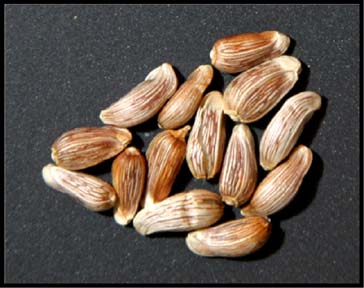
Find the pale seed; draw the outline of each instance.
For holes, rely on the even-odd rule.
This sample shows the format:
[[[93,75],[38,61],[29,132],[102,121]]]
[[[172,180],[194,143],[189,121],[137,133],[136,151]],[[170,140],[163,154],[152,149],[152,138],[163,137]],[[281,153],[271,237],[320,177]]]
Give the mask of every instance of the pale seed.
[[[278,104],[278,103],[288,92],[294,85],[298,79],[298,76],[301,70],[301,64],[299,60],[291,56],[281,56],[267,61],[240,74],[230,82],[224,93],[224,112],[229,115],[231,119],[237,122],[250,123],[259,120]]]
[[[195,114],[201,102],[204,92],[212,80],[213,74],[213,68],[209,65],[201,65],[190,74],[186,81],[179,88],[176,92],[162,109],[158,116],[158,122],[160,127],[166,129],[176,129],[186,124]]]
[[[220,71],[228,73],[237,73],[248,69],[272,58],[282,55],[287,49],[290,43],[290,38],[287,36],[277,31],[267,31],[259,33],[246,33],[229,36],[219,39],[214,45],[210,53],[211,63]]]
[[[201,189],[196,189],[188,192],[181,192],[167,198],[160,202],[145,208],[138,212],[133,221],[135,229],[142,235],[147,235],[158,232],[177,232],[190,231],[210,226],[219,220],[223,214],[224,206],[221,200],[221,197],[215,193]]]
[[[71,170],[78,170],[90,167],[98,164],[116,155],[125,149],[132,139],[132,134],[127,129],[110,126],[105,126],[103,127],[85,127],[73,129],[62,134],[52,145],[52,158],[58,166]]]
[[[223,110],[223,101],[222,94],[218,91],[212,91],[205,96],[197,113],[194,124],[187,143],[187,148],[186,159],[190,170],[194,177],[198,179],[211,179],[220,171],[225,147],[226,135],[225,120]]]
[[[277,212],[285,207],[295,196],[302,182],[312,163],[312,153],[310,149],[304,145],[300,145],[295,148],[287,160],[278,166],[269,173],[258,186],[249,204],[241,210],[242,215],[270,215]]]
[[[56,166],[53,164],[48,164],[43,168],[42,173],[43,178],[46,184],[56,190],[70,196],[86,208],[93,211],[100,211],[107,210],[113,207],[116,199],[116,193],[114,189],[111,185],[99,178],[84,173],[72,171]]]
[[[252,216],[230,221],[214,227],[207,228],[189,233],[186,239],[186,243],[188,247],[192,252],[201,256],[214,257],[241,257],[253,253],[262,247],[267,241],[271,233],[271,223],[269,219],[258,216]]]
[[[287,157],[293,148],[302,132],[306,123],[310,120],[314,112],[321,107],[321,97],[317,93],[308,91],[297,94],[288,99],[277,113],[272,119],[263,134],[260,144],[260,165],[266,170],[271,170],[285,158]]]
[[[123,97],[106,109],[101,111],[100,118],[103,123],[115,125],[121,127],[131,127],[145,122],[157,114],[166,102],[175,92],[177,88],[178,82],[175,72],[170,64],[164,63],[150,72],[147,76],[144,81],[139,84]]]

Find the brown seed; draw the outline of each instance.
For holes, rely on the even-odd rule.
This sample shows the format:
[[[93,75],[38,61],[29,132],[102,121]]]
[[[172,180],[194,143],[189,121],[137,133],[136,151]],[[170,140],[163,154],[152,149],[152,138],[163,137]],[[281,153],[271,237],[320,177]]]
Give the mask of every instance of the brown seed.
[[[281,55],[286,51],[290,43],[290,38],[287,36],[277,31],[267,31],[259,33],[248,33],[233,35],[219,39],[214,45],[210,53],[211,63],[220,71],[228,73],[237,73],[248,69],[265,61]]]
[[[126,225],[130,223],[137,211],[142,194],[144,192],[146,175],[146,162],[144,157],[139,150],[134,147],[128,147],[113,161],[112,170],[112,182],[118,196],[118,200],[114,208],[114,218],[116,222],[122,225]]]
[[[107,210],[113,207],[116,199],[116,193],[114,189],[111,185],[99,178],[80,172],[69,171],[63,168],[55,166],[54,164],[48,164],[43,168],[42,173],[43,178],[46,184],[56,190],[70,196],[86,208],[93,211],[100,211]]]
[[[244,124],[239,124],[234,127],[227,147],[221,172],[219,182],[219,191],[222,196],[223,201],[227,204],[237,207],[249,200],[253,193],[255,188],[258,175],[253,136],[248,126]]]
[[[294,85],[298,79],[298,76],[301,70],[301,64],[299,60],[290,56],[281,56],[267,61],[242,73],[232,80],[224,92],[224,112],[229,115],[231,119],[237,122],[250,123],[259,120],[278,104],[278,103]]]
[[[155,203],[161,201],[167,197],[178,174],[185,158],[186,150],[186,143],[185,138],[191,128],[190,126],[186,126],[178,130],[168,130],[158,133],[150,143],[146,153],[146,156],[148,164],[148,174],[145,197],[142,201],[142,205],[146,207]]]
[[[248,216],[249,215],[270,215],[277,212],[285,207],[295,196],[302,182],[312,163],[312,153],[309,148],[303,145],[298,145],[293,151],[286,162],[284,162],[268,174],[258,186],[249,204],[241,210],[242,215]]]
[[[131,127],[145,122],[158,113],[165,103],[175,92],[177,88],[178,82],[177,78],[172,66],[168,63],[164,63],[149,73],[143,82],[139,84],[123,97],[106,109],[101,111],[100,118],[103,123],[115,125],[121,127]]]
[[[219,172],[221,167],[225,145],[226,135],[225,120],[223,110],[223,101],[222,94],[218,91],[212,91],[205,96],[197,113],[193,127],[188,140],[186,158],[189,168],[194,177],[198,179],[211,179]]]
[[[297,94],[288,99],[277,113],[272,119],[263,134],[260,144],[260,165],[266,170],[270,170],[277,166],[283,159],[287,157],[293,148],[302,132],[306,123],[310,120],[314,112],[321,107],[321,97],[317,93],[308,91]]]
[[[223,214],[224,206],[219,195],[210,191],[201,189],[197,189],[187,192],[181,192],[167,198],[160,202],[145,208],[138,212],[133,221],[135,229],[142,235],[147,235],[158,232],[178,232],[189,231],[210,226],[219,220]]]
[[[158,120],[159,126],[165,129],[175,129],[184,125],[195,115],[203,96],[204,92],[212,80],[213,74],[213,69],[211,65],[201,65],[189,75],[186,81],[181,85],[177,91],[162,109],[158,116]]]
[[[204,229],[189,233],[186,239],[186,243],[188,247],[192,252],[201,256],[214,257],[240,257],[254,252],[261,248],[267,241],[271,233],[271,223],[269,219],[257,216],[251,216],[240,219],[230,221],[217,226]]]
[[[96,165],[116,155],[126,148],[126,146],[132,141],[132,134],[126,129],[110,126],[105,126],[103,127],[85,127],[73,129],[62,134],[52,145],[52,158],[58,166],[71,170],[79,170]]]

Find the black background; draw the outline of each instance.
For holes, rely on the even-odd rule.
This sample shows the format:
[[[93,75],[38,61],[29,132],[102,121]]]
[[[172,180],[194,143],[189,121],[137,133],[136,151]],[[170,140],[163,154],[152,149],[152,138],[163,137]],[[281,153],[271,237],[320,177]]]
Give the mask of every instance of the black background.
[[[358,283],[359,279],[359,72],[359,6],[354,5],[83,5],[10,5],[5,8],[6,56],[5,119],[6,123],[5,162],[5,282],[13,283],[250,283]],[[110,213],[91,213],[66,196],[47,187],[41,177],[41,168],[51,161],[50,145],[62,133],[74,127],[103,125],[98,118],[99,112],[143,80],[148,73],[163,62],[170,62],[184,78],[199,65],[209,63],[209,52],[215,40],[230,34],[278,29],[295,39],[288,52],[297,57],[305,64],[299,81],[290,96],[305,89],[317,91],[323,96],[323,106],[307,126],[299,142],[310,146],[314,152],[313,165],[295,199],[286,209],[272,217],[274,226],[272,237],[266,246],[258,253],[241,259],[210,259],[193,255],[184,244],[184,234],[164,234],[147,237],[139,236],[132,227],[123,228],[115,223]],[[173,193],[195,187],[205,187],[217,192],[216,182],[194,181],[185,165],[173,189]],[[144,151],[158,129],[155,118],[150,122],[132,129],[135,139],[134,143]],[[110,181],[110,160],[87,171]],[[258,122],[251,125],[257,140],[282,101],[274,111]],[[234,77],[217,73],[211,89],[221,89]],[[226,208],[225,220],[238,216],[238,211]]]

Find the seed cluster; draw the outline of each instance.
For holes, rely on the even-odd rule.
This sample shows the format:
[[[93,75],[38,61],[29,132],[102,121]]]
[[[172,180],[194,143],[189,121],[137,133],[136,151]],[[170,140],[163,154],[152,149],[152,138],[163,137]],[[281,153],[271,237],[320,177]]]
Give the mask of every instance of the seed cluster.
[[[106,126],[76,128],[62,134],[52,145],[52,158],[56,164],[45,165],[42,172],[45,183],[58,191],[69,195],[89,210],[98,211],[113,209],[115,222],[124,226],[132,222],[135,229],[142,235],[168,231],[189,232],[186,238],[186,247],[196,254],[209,257],[239,257],[255,252],[265,244],[270,236],[272,224],[269,216],[284,208],[295,196],[312,163],[312,151],[307,147],[296,142],[313,113],[321,107],[321,98],[316,92],[306,91],[290,97],[272,119],[264,131],[257,154],[254,139],[248,124],[259,120],[275,107],[295,84],[301,71],[301,63],[296,57],[283,55],[290,43],[290,37],[277,31],[267,31],[259,33],[247,33],[225,37],[216,41],[210,53],[211,63],[217,70],[226,73],[241,73],[232,80],[224,91],[212,91],[203,96],[213,78],[214,68],[208,64],[197,67],[179,87],[174,68],[168,63],[164,63],[150,72],[145,79],[124,96],[100,113],[100,119]],[[189,170],[196,179],[211,179],[219,176],[219,194],[203,189],[195,189],[168,196],[184,161],[188,164]],[[132,133],[127,129],[147,121],[158,114],[158,126],[162,129],[149,144],[145,155],[135,147],[129,146],[132,142]],[[78,171],[98,164],[113,157],[112,172],[112,185],[99,178]],[[214,226],[222,217],[225,204],[240,208],[243,217]],[[226,134],[226,115],[236,122],[229,140]],[[258,184],[258,164],[270,173]],[[194,122],[192,127],[187,124],[192,118]]]

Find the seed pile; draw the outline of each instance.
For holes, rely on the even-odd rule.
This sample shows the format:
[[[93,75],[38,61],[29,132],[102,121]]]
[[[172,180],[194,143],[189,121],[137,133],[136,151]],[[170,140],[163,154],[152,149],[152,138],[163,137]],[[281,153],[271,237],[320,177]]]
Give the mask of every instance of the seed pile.
[[[229,84],[224,91],[212,91],[204,95],[213,78],[214,71],[211,65],[202,65],[196,68],[179,87],[175,71],[169,63],[164,63],[150,72],[145,79],[124,96],[100,113],[100,119],[106,126],[77,128],[64,133],[52,144],[52,159],[56,164],[48,164],[43,169],[43,178],[47,185],[72,197],[85,207],[93,211],[101,211],[113,208],[115,221],[122,226],[132,222],[136,230],[143,235],[166,231],[187,231],[186,244],[191,251],[201,256],[226,257],[239,257],[252,253],[262,247],[269,238],[272,224],[268,216],[284,208],[294,197],[311,165],[312,155],[310,148],[296,143],[305,125],[321,105],[321,97],[315,92],[305,91],[289,98],[271,120],[264,132],[259,145],[259,153],[256,153],[254,139],[248,124],[259,120],[275,107],[297,82],[301,69],[301,62],[295,57],[283,55],[291,42],[288,36],[276,31],[234,35],[219,39],[210,52],[211,64],[223,73],[240,73]],[[186,190],[169,197],[173,185],[185,159],[193,176],[197,179],[211,179],[219,176],[219,194],[203,189]],[[131,145],[133,136],[128,129],[149,120],[158,113],[158,125],[162,129],[149,144],[146,155]],[[99,178],[78,171],[98,164],[113,157],[112,185]],[[213,226],[223,215],[225,204],[241,209],[242,218]],[[226,116],[235,122],[230,139],[226,137]],[[258,164],[270,173],[258,184]],[[193,127],[186,124],[194,117]]]

